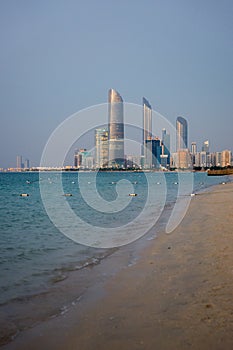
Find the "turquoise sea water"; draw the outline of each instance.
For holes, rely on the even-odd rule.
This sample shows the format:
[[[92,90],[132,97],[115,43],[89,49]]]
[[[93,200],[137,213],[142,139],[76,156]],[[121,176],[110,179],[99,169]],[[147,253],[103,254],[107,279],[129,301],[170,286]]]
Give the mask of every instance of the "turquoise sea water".
[[[75,243],[60,232],[50,220],[45,210],[40,196],[39,181],[41,174],[37,173],[0,173],[0,305],[23,296],[41,292],[48,288],[54,279],[59,278],[60,272],[78,269],[88,263],[93,263],[104,256],[106,249],[96,249]],[[96,178],[97,188],[100,196],[110,202],[117,198],[116,185],[120,180],[125,179],[132,183],[133,191],[139,195],[127,207],[115,214],[94,210],[82,197],[78,183],[78,173],[63,173],[63,180],[64,193],[72,193],[72,197],[65,198],[74,212],[89,224],[104,228],[121,226],[133,220],[142,210],[145,204],[148,187],[147,179],[143,173],[99,172]],[[165,176],[167,192],[165,208],[170,206],[177,198],[178,179],[177,174],[169,173],[164,174],[156,173],[148,173],[157,189]],[[211,185],[228,180],[222,177],[209,177],[204,173],[196,173],[194,177],[194,191],[201,190]],[[52,192],[53,185],[57,180],[57,173],[43,173],[43,179]],[[93,180],[93,174],[83,172],[82,177],[86,182],[87,191]],[[21,197],[20,193],[28,193],[29,197]],[[184,183],[186,174],[182,176]]]
[[[4,317],[0,320],[7,329],[8,323],[3,320],[8,318],[9,324],[15,323],[15,334],[20,328],[17,324],[24,328],[30,325],[29,317],[23,324],[22,319],[31,314],[30,307],[26,313],[26,306],[31,298],[51,291],[55,282],[57,284],[69,275],[70,271],[81,270],[86,267],[94,265],[109,255],[109,249],[89,247],[75,242],[60,232],[48,216],[41,198],[40,186],[42,186],[51,201],[50,205],[55,207],[55,201],[60,203],[61,199],[66,202],[73,213],[81,219],[82,223],[77,229],[85,236],[86,222],[89,226],[88,234],[96,233],[99,229],[107,232],[112,229],[119,229],[126,235],[131,234],[130,228],[125,229],[127,223],[132,223],[143,211],[147,202],[148,192],[152,193],[154,202],[149,208],[149,218],[145,217],[139,225],[133,228],[135,234],[146,227],[148,220],[162,213],[166,222],[178,197],[189,196],[193,192],[202,191],[212,185],[232,180],[230,177],[209,177],[204,173],[193,173],[193,190],[190,186],[190,174],[163,173],[101,172],[94,174],[90,172],[78,173],[67,172],[62,174],[62,192],[73,196],[62,196],[57,190],[61,174],[55,172],[37,173],[0,173],[0,311]],[[61,219],[65,226],[69,226],[65,212],[60,211]],[[52,291],[46,307],[46,312],[51,314],[49,310],[54,291]],[[114,208],[111,203],[116,203],[120,197],[119,205]],[[21,193],[29,193],[28,197],[20,197]],[[135,197],[129,197],[129,193],[138,193]],[[6,328],[5,332],[6,337],[10,334]],[[139,236],[147,233],[145,229]],[[156,233],[156,226],[152,230]],[[41,306],[38,302],[38,311]],[[23,302],[23,308],[19,308]],[[35,307],[34,316],[37,311]]]

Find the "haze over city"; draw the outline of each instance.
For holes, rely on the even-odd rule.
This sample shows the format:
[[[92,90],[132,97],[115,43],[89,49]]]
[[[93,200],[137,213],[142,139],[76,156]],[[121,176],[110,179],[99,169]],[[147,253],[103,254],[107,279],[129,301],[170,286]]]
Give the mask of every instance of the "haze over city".
[[[125,101],[141,105],[142,97],[146,96],[154,109],[163,115],[175,126],[176,117],[180,115],[187,119],[189,124],[189,148],[192,141],[196,141],[200,150],[204,140],[210,140],[211,151],[233,150],[232,132],[233,88],[232,84],[233,72],[232,66],[233,58],[233,3],[229,1],[143,1],[99,1],[53,1],[2,1],[0,5],[1,79],[0,83],[1,103],[0,111],[2,124],[0,138],[1,152],[0,167],[16,167],[16,155],[21,154],[34,165],[38,165],[45,143],[54,129],[71,114],[96,104],[107,102],[107,91],[111,86],[120,91]]]

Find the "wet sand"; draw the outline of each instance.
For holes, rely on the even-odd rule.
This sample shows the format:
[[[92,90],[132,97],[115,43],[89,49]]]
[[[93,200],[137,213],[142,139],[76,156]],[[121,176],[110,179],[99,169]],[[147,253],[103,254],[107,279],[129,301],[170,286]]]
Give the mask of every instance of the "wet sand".
[[[139,259],[133,265],[127,266],[128,257],[124,256],[124,249],[118,251],[93,268],[99,276],[107,276],[90,287],[76,305],[68,312],[56,318],[44,322],[26,331],[19,334],[11,344],[1,347],[6,350],[49,349],[54,348],[58,350],[65,349],[70,350],[101,349],[105,350],[152,349],[164,350],[169,349],[196,349],[227,350],[233,349],[233,190],[233,184],[215,186],[209,191],[193,197],[190,207],[184,219],[178,228],[170,234],[162,233],[143,250]],[[118,270],[114,269],[118,264],[125,267]]]

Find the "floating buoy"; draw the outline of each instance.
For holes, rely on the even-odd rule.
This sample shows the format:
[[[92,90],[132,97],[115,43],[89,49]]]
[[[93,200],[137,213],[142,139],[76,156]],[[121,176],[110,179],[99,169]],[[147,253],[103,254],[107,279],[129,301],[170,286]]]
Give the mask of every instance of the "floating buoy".
[[[135,193],[130,193],[129,196],[137,196],[137,194]]]
[[[65,193],[64,196],[69,197],[73,195],[70,193]]]
[[[23,193],[19,195],[22,197],[26,197],[30,195],[27,193]]]

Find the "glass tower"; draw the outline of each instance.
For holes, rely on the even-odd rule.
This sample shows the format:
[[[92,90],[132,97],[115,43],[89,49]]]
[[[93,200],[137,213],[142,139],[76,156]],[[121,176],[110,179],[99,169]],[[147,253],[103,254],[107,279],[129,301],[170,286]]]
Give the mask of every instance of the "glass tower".
[[[151,140],[152,138],[152,110],[151,106],[147,100],[143,96],[143,138],[142,151],[142,155],[144,155],[144,149],[146,141],[147,140]]]
[[[108,109],[109,124],[108,129],[109,133],[108,137],[109,141],[109,166],[118,168],[124,166],[124,130],[123,107],[123,100],[119,93],[115,89],[110,89],[108,95],[109,111]]]
[[[108,131],[105,129],[99,128],[95,130],[95,164],[96,168],[100,168],[107,167],[108,161]]]
[[[177,137],[176,147],[177,151],[181,150],[189,148],[188,147],[188,127],[186,119],[185,119],[182,117],[178,117],[176,121],[176,139]]]

